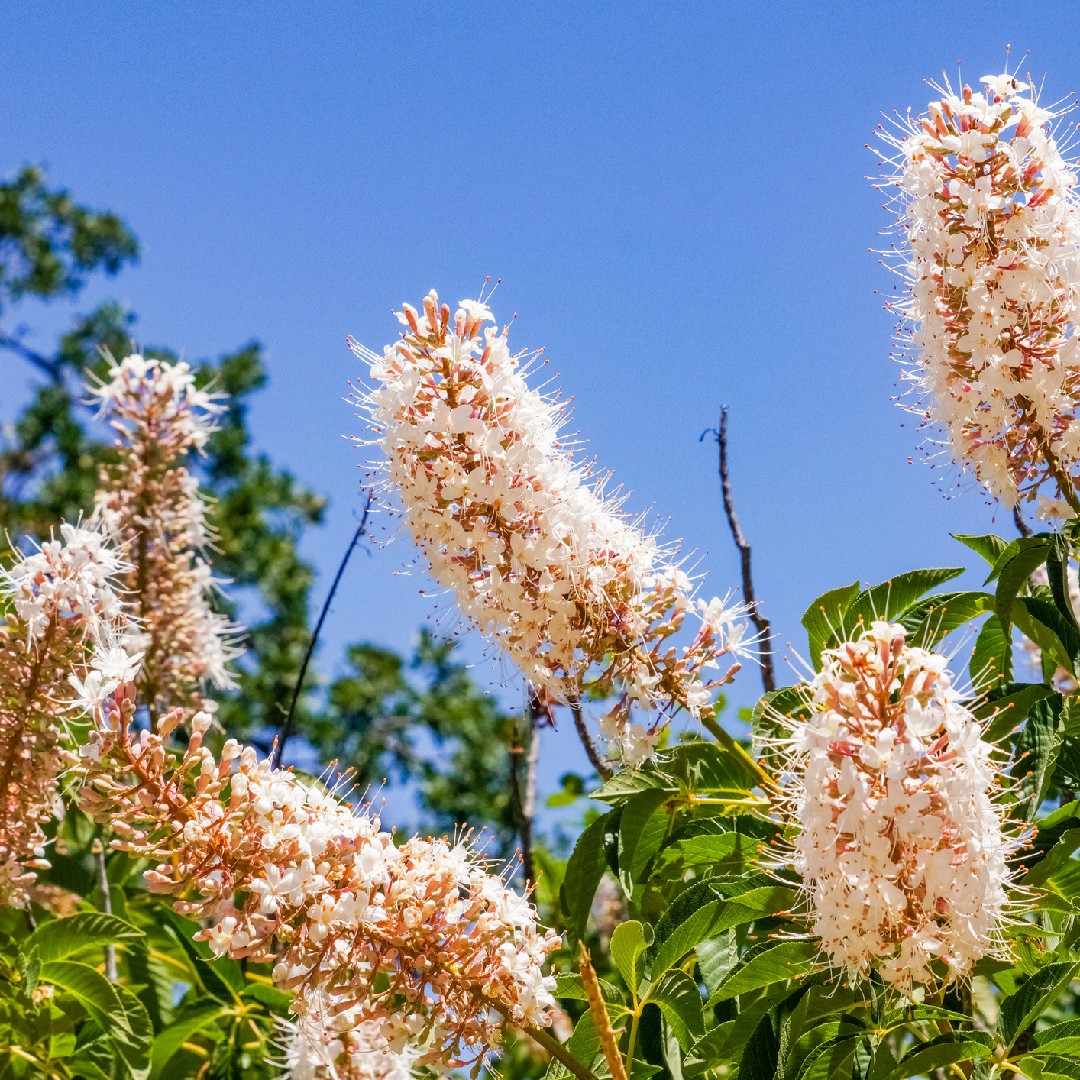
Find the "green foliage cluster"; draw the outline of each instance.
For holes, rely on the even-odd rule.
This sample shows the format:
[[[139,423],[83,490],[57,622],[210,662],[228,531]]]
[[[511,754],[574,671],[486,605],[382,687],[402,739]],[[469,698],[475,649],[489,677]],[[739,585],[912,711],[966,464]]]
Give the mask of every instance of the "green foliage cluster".
[[[903,624],[910,640],[931,649],[959,631],[974,642],[968,667],[971,707],[1013,764],[1005,799],[1016,828],[1032,830],[1019,881],[1032,900],[1007,929],[1009,958],[981,960],[970,983],[903,1001],[877,981],[843,985],[807,935],[799,880],[762,857],[784,838],[767,791],[773,760],[766,746],[758,759],[719,725],[667,747],[657,762],[618,774],[587,794],[584,780],[568,776],[556,803],[580,808],[583,826],[567,859],[540,845],[534,851],[540,912],[565,933],[556,993],[571,1028],[564,1043],[544,1035],[548,1057],[511,1036],[502,1058],[503,1075],[551,1080],[904,1080],[909,1077],[1080,1078],[1080,712],[1073,689],[1080,680],[1080,628],[1069,596],[1069,569],[1080,549],[1080,530],[1074,526],[1011,541],[993,535],[956,538],[988,566],[982,589],[942,591],[961,569],[910,570],[871,588],[856,583],[831,590],[812,602],[803,619],[811,662],[877,617]],[[274,1032],[289,1003],[260,966],[213,958],[191,939],[196,928],[143,889],[139,862],[100,852],[100,836],[71,809],[60,826],[40,906],[0,917],[0,1077],[260,1077],[277,1075]],[[531,737],[528,717],[507,715],[474,684],[448,644],[425,633],[409,659],[363,643],[349,647],[347,672],[304,700],[299,730],[320,754],[354,768],[362,782],[388,776],[413,783],[431,828],[447,829],[464,820],[489,824],[505,852],[521,831],[521,764]],[[266,374],[254,343],[199,370],[228,395],[229,409],[202,465],[221,540],[217,569],[257,596],[261,607],[239,693],[223,701],[221,716],[231,732],[263,737],[276,727],[308,644],[312,575],[296,549],[302,530],[320,520],[323,502],[250,446],[246,413]],[[77,400],[78,379],[98,365],[98,344],[123,352],[132,316],[106,304],[79,321],[48,356],[34,353],[18,338],[0,335],[0,349],[36,367],[43,380],[0,446],[0,521],[10,532],[38,534],[87,505],[104,448]],[[0,313],[24,295],[45,298],[76,290],[91,271],[114,271],[136,255],[134,239],[116,218],[84,210],[29,169],[0,190]],[[760,741],[776,733],[777,715],[796,716],[806,699],[798,687],[781,687],[743,716]],[[1014,644],[1021,633],[1041,649],[1042,677],[1022,682]],[[588,948],[591,965],[578,964],[579,942]]]

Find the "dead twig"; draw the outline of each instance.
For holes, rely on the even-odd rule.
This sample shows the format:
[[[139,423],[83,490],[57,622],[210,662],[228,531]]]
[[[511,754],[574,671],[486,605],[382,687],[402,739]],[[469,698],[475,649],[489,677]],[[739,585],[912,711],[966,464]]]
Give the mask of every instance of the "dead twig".
[[[294,688],[288,711],[280,726],[275,740],[271,758],[272,768],[279,768],[282,761],[285,745],[293,730],[295,714],[307,671],[318,640],[335,595],[351,556],[366,532],[374,494],[368,492],[360,522],[343,557],[329,591],[310,639]]]
[[[613,776],[614,772],[610,765],[605,761],[593,742],[586,725],[581,705],[579,700],[574,699],[568,702],[576,730],[590,763],[601,779],[608,780]]]
[[[520,855],[523,877],[528,888],[534,886],[536,881],[533,851],[533,824],[535,815],[540,741],[539,736],[540,728],[551,723],[550,707],[539,693],[531,689],[525,718],[527,729],[527,745],[522,746],[516,737],[511,748],[510,777],[517,827],[520,843]],[[525,777],[521,776],[523,763]]]
[[[723,504],[732,537],[740,555],[742,592],[749,616],[755,627],[760,643],[760,664],[762,684],[766,692],[772,692],[776,686],[770,622],[761,611],[755,593],[752,574],[752,558],[751,547],[743,535],[735,510],[729,475],[727,433],[728,407],[722,406],[719,429],[716,433],[719,451],[718,469],[721,482]]]

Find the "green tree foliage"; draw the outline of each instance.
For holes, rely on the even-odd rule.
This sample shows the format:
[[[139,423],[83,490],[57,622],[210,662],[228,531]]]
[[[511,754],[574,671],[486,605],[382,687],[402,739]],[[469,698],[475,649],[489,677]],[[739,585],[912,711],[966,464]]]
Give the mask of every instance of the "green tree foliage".
[[[46,536],[60,519],[74,520],[89,507],[108,440],[83,403],[83,378],[106,370],[103,350],[118,358],[129,350],[136,316],[110,301],[79,317],[47,354],[29,346],[25,334],[7,330],[10,313],[20,300],[76,296],[92,275],[113,274],[138,257],[135,235],[115,214],[93,211],[48,185],[41,169],[27,168],[0,188],[0,359],[12,382],[21,368],[38,376],[28,402],[0,434],[0,528],[13,538]],[[360,788],[391,778],[416,787],[427,826],[443,830],[466,820],[493,828],[503,847],[512,851],[513,817],[507,783],[507,733],[515,724],[454,659],[452,645],[425,633],[410,660],[366,643],[348,648],[345,674],[328,684],[308,675],[314,691],[300,695],[295,730],[310,741],[322,760],[353,770]],[[303,531],[322,522],[327,501],[251,445],[248,419],[252,401],[268,380],[261,346],[255,341],[197,366],[199,380],[222,394],[226,409],[199,465],[203,489],[213,502],[211,519],[216,531],[214,572],[231,581],[230,596],[254,598],[243,610],[258,613],[248,624],[238,692],[221,698],[219,717],[229,734],[255,739],[265,750],[285,715],[311,635],[313,568],[298,553]],[[169,348],[147,347],[145,353],[167,360],[178,359]]]

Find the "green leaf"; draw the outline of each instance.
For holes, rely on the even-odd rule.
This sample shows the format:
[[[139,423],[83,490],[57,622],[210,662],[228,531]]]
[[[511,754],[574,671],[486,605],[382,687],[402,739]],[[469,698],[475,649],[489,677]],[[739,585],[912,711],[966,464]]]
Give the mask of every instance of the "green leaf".
[[[964,544],[979,555],[993,567],[1002,553],[1008,547],[1008,542],[993,534],[978,535],[964,534],[951,534],[953,538]]]
[[[1071,671],[1075,669],[1075,661],[1080,652],[1080,634],[1059,611],[1055,604],[1038,596],[1024,596],[1016,598],[1010,610],[1013,621],[1018,628],[1044,652],[1044,664],[1047,657],[1058,667]]]
[[[598,1063],[603,1060],[603,1047],[591,1012],[585,1011],[578,1021],[570,1038],[566,1044],[566,1048],[576,1060],[590,1069],[595,1069]],[[544,1080],[567,1080],[572,1073],[553,1056],[544,1075]]]
[[[995,594],[995,612],[1006,635],[1013,621],[1012,608],[1020,592],[1028,587],[1032,573],[1045,562],[1052,545],[1052,539],[1047,533],[1031,537],[1024,537],[1012,542],[999,557],[987,579],[987,584],[996,579],[998,583]]]
[[[648,945],[642,924],[637,920],[619,923],[612,934],[609,946],[611,957],[625,984],[632,994],[637,993],[641,979],[641,971],[639,962]]]
[[[97,912],[80,912],[65,918],[55,919],[42,924],[27,938],[22,947],[25,954],[36,951],[39,961],[46,962],[65,959],[87,950],[100,950],[109,944],[126,947],[142,943],[146,937],[142,931],[126,921],[109,914]]]
[[[689,1049],[695,1040],[704,1034],[704,1025],[701,994],[697,984],[687,973],[679,969],[673,969],[666,972],[649,990],[647,998],[659,1007],[684,1052]]]
[[[1073,630],[1080,632],[1080,628],[1071,602],[1069,576],[1070,550],[1068,542],[1061,536],[1056,535],[1046,562],[1048,579],[1055,605],[1063,617],[1070,625]]]
[[[779,1054],[779,1042],[770,1016],[766,1015],[761,1019],[746,1044],[737,1075],[738,1080],[773,1080],[777,1073]]]
[[[980,721],[989,722],[984,738],[991,743],[997,743],[1022,723],[1036,703],[1055,694],[1052,688],[1042,683],[1008,683],[1000,685],[990,692],[982,702],[972,708],[973,715]]]
[[[991,690],[1012,678],[1011,640],[1006,634],[997,615],[989,615],[978,634],[969,665],[969,671],[973,686],[980,691]]]
[[[607,833],[615,818],[614,813],[609,811],[592,821],[581,833],[568,861],[565,875],[560,887],[560,900],[562,908],[567,916],[567,934],[570,941],[575,942],[584,938],[591,906],[601,879],[606,869],[605,844]]]
[[[621,771],[590,796],[594,799],[611,804],[625,805],[630,799],[647,791],[657,790],[673,794],[679,793],[720,798],[727,796],[737,803],[746,798],[758,777],[746,766],[753,763],[740,747],[737,754],[717,743],[694,739],[679,744],[667,751],[662,758],[639,769]]]
[[[828,591],[814,600],[806,610],[801,621],[808,634],[811,661],[815,669],[819,669],[822,650],[836,640],[835,635],[843,624],[845,612],[860,590],[860,581]]]
[[[731,972],[739,960],[738,943],[735,933],[729,930],[724,932],[719,936],[701,941],[695,949],[700,977],[710,996],[715,992]]]
[[[763,841],[757,837],[734,831],[724,831],[687,837],[674,842],[667,850],[677,856],[684,867],[706,866],[721,870],[727,862],[733,865],[721,872],[736,872],[744,865],[751,861],[763,846]]]
[[[1044,562],[1054,542],[1054,536],[1049,533],[1041,533],[1028,537],[1022,537],[1010,542],[995,560],[985,585],[999,578],[1007,572],[1017,582],[1017,588],[1021,587],[1035,569]]]
[[[833,1080],[837,1077],[850,1075],[850,1066],[862,1033],[831,1038],[817,1046],[807,1054],[797,1074],[797,1080]]]
[[[1080,1019],[1074,1019],[1045,1028],[1034,1035],[1032,1042],[1033,1051],[1048,1052],[1052,1050],[1052,1045],[1065,1039],[1071,1039],[1080,1037]]]
[[[579,974],[575,973],[561,973],[556,976],[556,984],[555,997],[561,1000],[573,1000],[587,1002],[588,997]],[[624,1003],[626,998],[623,990],[614,984],[606,980],[597,978],[603,999],[610,1006],[622,1006],[622,1011],[626,1011]]]
[[[1073,978],[1080,964],[1073,962],[1047,964],[1025,981],[1017,990],[1000,1001],[997,1029],[1002,1042],[1011,1048],[1016,1041],[1035,1021]]]
[[[135,1080],[145,1080],[149,1070],[149,1052],[154,1033],[146,1009],[132,992],[122,987],[116,987],[91,966],[75,961],[55,960],[41,965],[41,979],[59,988],[77,1000],[91,1018],[103,1031]]]
[[[844,639],[849,639],[860,633],[860,625],[867,626],[872,620],[881,619],[896,621],[931,589],[963,573],[964,567],[922,569],[902,573],[861,593],[848,607],[844,615],[843,624]]]
[[[968,1061],[977,1061],[988,1057],[992,1054],[991,1039],[982,1033],[972,1032],[960,1032],[943,1035],[916,1046],[901,1059],[898,1065],[889,1075],[889,1080],[905,1080],[912,1077],[929,1075],[934,1069],[942,1069],[952,1064]]]
[[[1022,778],[1023,786],[1027,793],[1027,818],[1032,821],[1050,786],[1062,740],[1062,724],[1061,720],[1062,700],[1059,694],[1036,703],[1032,708],[1027,721],[1016,745],[1018,756],[1012,775]]]
[[[794,891],[780,886],[768,887],[749,891],[729,901],[715,899],[715,892],[708,883],[700,883],[681,893],[656,926],[655,938],[647,957],[647,969],[653,977],[677,964],[701,943],[718,936],[728,929],[774,915],[790,907],[795,901]]]
[[[709,999],[711,1005],[757,989],[790,979],[805,977],[821,967],[819,948],[814,941],[788,940],[776,943],[766,942],[761,950],[750,950],[744,961]]]
[[[907,643],[930,650],[946,636],[977,617],[994,609],[994,598],[987,592],[967,591],[932,595],[918,602],[907,609],[899,620],[907,632]]]
[[[1020,1058],[1016,1063],[1021,1075],[1028,1080],[1080,1080],[1080,1061],[1056,1055],[1041,1056],[1034,1054],[1027,1054]]]
[[[180,1048],[192,1037],[213,1028],[224,1014],[227,1007],[223,1002],[211,999],[198,1001],[183,1009],[171,1024],[155,1037],[152,1048],[150,1079],[156,1080]]]
[[[664,789],[651,789],[640,793],[625,802],[619,828],[619,857],[620,877],[627,895],[633,895],[636,886],[640,886],[647,863],[660,848],[667,833],[673,811],[658,812],[670,796]]]

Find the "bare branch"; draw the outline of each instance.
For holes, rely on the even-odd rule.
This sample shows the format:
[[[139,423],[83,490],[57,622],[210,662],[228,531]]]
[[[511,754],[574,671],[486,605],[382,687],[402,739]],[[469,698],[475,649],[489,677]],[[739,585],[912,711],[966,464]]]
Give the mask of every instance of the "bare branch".
[[[530,690],[527,712],[527,746],[522,746],[516,737],[511,748],[510,779],[518,833],[520,841],[520,855],[523,875],[527,887],[531,888],[536,882],[533,849],[533,825],[536,807],[537,779],[540,743],[539,734],[540,728],[551,723],[551,708],[536,690]],[[524,761],[524,778],[520,775]]]
[[[92,850],[98,877],[98,882],[102,892],[102,911],[108,915],[112,915],[112,909],[110,884],[108,879],[104,845],[101,839],[94,838]],[[106,978],[112,983],[116,983],[118,979],[117,957],[115,945],[109,943],[104,946],[105,970]]]
[[[755,595],[752,575],[751,548],[742,533],[734,507],[728,468],[727,431],[728,409],[725,405],[722,409],[717,439],[719,450],[719,470],[724,508],[732,536],[740,555],[743,599],[749,609],[749,616],[756,628],[761,645],[760,662],[762,683],[766,692],[771,692],[776,687],[770,623],[761,611]]]
[[[0,335],[0,348],[12,351],[35,367],[54,381],[59,382],[61,378],[61,368],[58,362],[48,358],[23,344],[18,338],[7,335]]]
[[[1023,537],[1028,537],[1032,536],[1032,530],[1023,517],[1020,507],[1016,506],[1013,511],[1013,518],[1017,529]]]
[[[282,761],[285,745],[292,732],[298,702],[313,653],[335,595],[351,556],[366,532],[373,500],[373,493],[368,492],[360,522],[343,557],[329,591],[310,639],[294,688],[288,711],[277,733],[271,758],[272,767],[279,768]]]
[[[576,730],[590,763],[601,779],[608,780],[613,776],[614,771],[601,755],[592,740],[586,725],[580,702],[575,699],[568,702]]]

